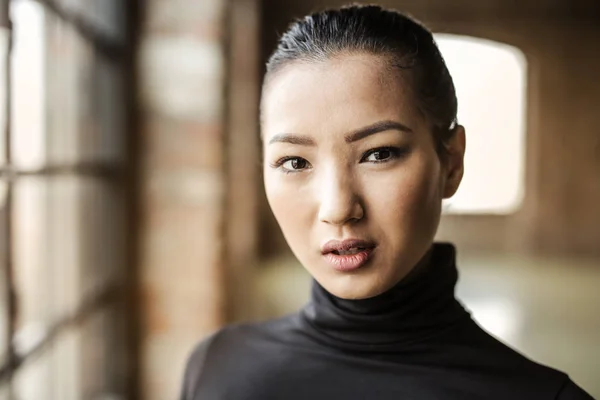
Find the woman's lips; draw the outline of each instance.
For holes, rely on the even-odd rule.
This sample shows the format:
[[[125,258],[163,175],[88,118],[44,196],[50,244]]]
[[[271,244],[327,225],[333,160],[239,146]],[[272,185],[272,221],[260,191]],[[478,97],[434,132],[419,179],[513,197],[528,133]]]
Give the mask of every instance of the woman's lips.
[[[375,247],[375,243],[357,239],[349,239],[343,241],[333,240],[326,243],[322,248],[322,253],[326,262],[330,264],[333,268],[341,272],[347,272],[355,270],[366,264],[370,259]]]
[[[335,269],[341,272],[347,272],[355,270],[363,266],[369,260],[373,250],[373,248],[368,248],[351,255],[340,255],[333,253],[326,253],[324,256],[325,260]]]

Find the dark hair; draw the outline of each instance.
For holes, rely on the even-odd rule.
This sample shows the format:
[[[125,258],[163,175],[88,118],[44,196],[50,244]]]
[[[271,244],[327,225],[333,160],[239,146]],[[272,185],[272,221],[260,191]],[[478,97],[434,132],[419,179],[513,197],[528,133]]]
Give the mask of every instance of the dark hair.
[[[456,124],[457,102],[453,81],[430,31],[414,19],[397,11],[387,10],[375,5],[353,5],[337,9],[331,9],[312,14],[292,23],[280,39],[277,47],[269,59],[265,79],[266,86],[270,77],[283,67],[295,61],[318,62],[343,53],[362,52],[386,57],[390,67],[400,70],[407,76],[419,110],[431,125],[439,154],[444,155],[444,144],[455,131]]]

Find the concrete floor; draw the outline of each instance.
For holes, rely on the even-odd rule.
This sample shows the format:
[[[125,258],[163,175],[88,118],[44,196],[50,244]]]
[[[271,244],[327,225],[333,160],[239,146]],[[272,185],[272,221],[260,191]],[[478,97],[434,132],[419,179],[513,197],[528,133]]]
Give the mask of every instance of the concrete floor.
[[[567,372],[573,380],[596,398],[600,398],[600,266],[600,260],[566,260],[467,254],[459,255],[459,280],[457,295],[479,323],[492,334],[534,360]],[[262,268],[258,283],[258,291],[263,297],[258,312],[261,319],[285,314],[296,310],[304,304],[308,297],[310,285],[310,277],[294,259],[283,259],[270,262]]]

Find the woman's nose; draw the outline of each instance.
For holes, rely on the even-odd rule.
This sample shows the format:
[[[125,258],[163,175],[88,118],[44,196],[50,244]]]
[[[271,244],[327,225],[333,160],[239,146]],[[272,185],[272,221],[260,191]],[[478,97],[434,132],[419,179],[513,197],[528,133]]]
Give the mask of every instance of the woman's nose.
[[[360,201],[360,197],[356,191],[354,183],[351,177],[336,176],[336,174],[329,174],[329,178],[324,180],[317,190],[320,201],[319,213],[318,217],[320,221],[334,225],[342,225],[361,220],[364,216],[364,209]]]

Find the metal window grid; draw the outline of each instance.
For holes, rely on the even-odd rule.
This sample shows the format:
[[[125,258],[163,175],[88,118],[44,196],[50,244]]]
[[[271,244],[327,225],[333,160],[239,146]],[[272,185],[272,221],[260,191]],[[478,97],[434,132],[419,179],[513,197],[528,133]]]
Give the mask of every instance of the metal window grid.
[[[120,182],[125,166],[108,163],[85,163],[73,165],[49,165],[35,169],[19,169],[13,162],[11,151],[11,87],[12,23],[10,17],[10,5],[17,0],[0,0],[0,29],[5,30],[8,40],[6,55],[6,74],[0,78],[5,81],[6,99],[6,122],[2,133],[5,144],[5,163],[0,166],[0,180],[6,183],[5,219],[0,237],[4,240],[5,253],[0,256],[0,272],[3,278],[0,282],[5,296],[1,301],[6,303],[8,311],[7,332],[7,342],[0,344],[0,352],[6,352],[6,363],[0,366],[0,388],[7,384],[10,394],[10,385],[15,372],[25,363],[41,351],[66,329],[79,324],[95,311],[111,304],[117,296],[119,282],[115,282],[86,297],[73,314],[66,315],[53,322],[52,326],[48,327],[47,333],[24,353],[19,353],[15,347],[14,340],[16,332],[17,306],[18,298],[14,279],[12,223],[14,185],[17,180],[26,176],[50,177],[67,175],[85,177],[94,177],[113,182]],[[96,52],[112,62],[117,63],[125,69],[127,40],[123,43],[105,34],[78,13],[70,10],[59,1],[51,0],[36,0],[63,22],[70,25]]]

